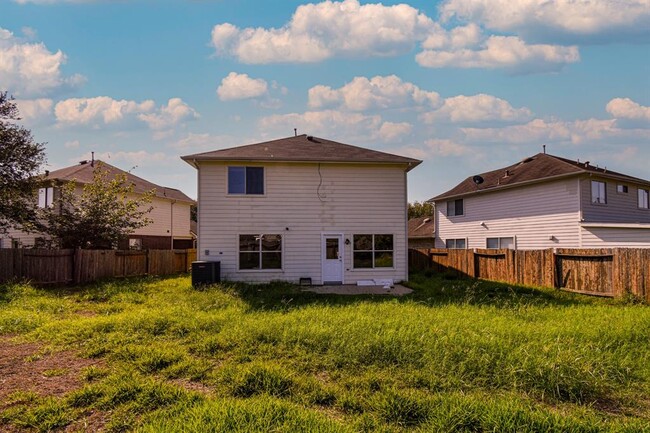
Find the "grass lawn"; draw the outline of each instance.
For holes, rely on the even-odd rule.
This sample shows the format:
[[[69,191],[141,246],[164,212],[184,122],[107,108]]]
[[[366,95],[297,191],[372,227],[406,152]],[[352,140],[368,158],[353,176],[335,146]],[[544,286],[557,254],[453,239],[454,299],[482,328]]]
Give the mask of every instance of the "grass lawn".
[[[418,274],[408,284],[416,293],[400,298],[380,296],[334,296],[300,292],[296,286],[279,283],[261,286],[224,284],[197,291],[191,287],[189,277],[151,278],[112,281],[74,289],[39,289],[23,284],[0,285],[0,344],[9,362],[0,362],[0,382],[5,381],[5,395],[0,394],[0,431],[11,431],[212,432],[398,432],[402,431],[535,432],[650,431],[650,307],[627,302],[593,298],[554,291],[483,282],[446,280]]]

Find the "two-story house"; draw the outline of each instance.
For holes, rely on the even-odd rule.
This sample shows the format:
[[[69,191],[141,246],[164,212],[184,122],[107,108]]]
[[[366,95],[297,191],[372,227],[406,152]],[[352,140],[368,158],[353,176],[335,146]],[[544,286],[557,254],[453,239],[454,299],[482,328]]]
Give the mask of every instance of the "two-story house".
[[[452,189],[429,200],[436,207],[436,248],[510,248],[519,249],[628,247],[637,248],[650,247],[650,216],[649,201],[650,181],[615,172],[603,167],[594,166],[589,162],[575,161],[543,153],[541,153],[510,166],[469,177]]]
[[[220,261],[222,277],[229,280],[260,282],[279,280],[298,282],[304,277],[314,284],[354,284],[362,280],[389,279],[400,281],[408,279],[407,246],[407,173],[422,161],[305,135],[181,157],[198,170],[198,260]]]
[[[190,229],[190,208],[195,202],[179,190],[160,186],[99,160],[83,161],[76,165],[53,171],[48,171],[42,176],[44,184],[38,191],[38,207],[53,206],[60,193],[60,186],[71,181],[76,184],[76,192],[81,193],[84,184],[92,183],[95,168],[101,167],[107,171],[109,176],[126,175],[126,182],[133,185],[135,195],[153,191],[154,195],[150,206],[154,209],[146,216],[152,220],[151,224],[138,229],[126,239],[117,246],[121,249],[168,249],[175,248],[184,249],[193,247],[193,239]],[[0,247],[5,248],[38,246],[41,239],[46,239],[44,235],[36,233],[27,233],[10,228],[8,232],[0,237]]]

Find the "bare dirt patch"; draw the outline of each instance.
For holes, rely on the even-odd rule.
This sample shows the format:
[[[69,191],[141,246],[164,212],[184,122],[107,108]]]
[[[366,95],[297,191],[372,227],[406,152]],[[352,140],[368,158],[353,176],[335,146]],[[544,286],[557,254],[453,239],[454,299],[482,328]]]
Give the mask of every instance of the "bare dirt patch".
[[[7,396],[17,391],[33,392],[42,396],[60,396],[82,386],[81,370],[86,367],[100,364],[100,361],[81,358],[74,352],[70,351],[48,352],[44,351],[42,345],[35,343],[17,343],[6,337],[0,337],[0,410],[7,406],[6,402]]]

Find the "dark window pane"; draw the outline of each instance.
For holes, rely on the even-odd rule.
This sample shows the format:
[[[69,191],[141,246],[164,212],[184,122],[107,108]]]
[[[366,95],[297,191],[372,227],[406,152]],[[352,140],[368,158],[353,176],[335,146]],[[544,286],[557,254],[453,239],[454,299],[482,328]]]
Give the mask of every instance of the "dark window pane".
[[[354,268],[372,268],[373,252],[354,252]]]
[[[451,249],[455,248],[455,240],[453,239],[447,239],[446,242],[446,247],[447,249]]]
[[[375,250],[393,250],[393,235],[375,235]]]
[[[259,251],[259,235],[239,235],[239,251]]]
[[[260,253],[254,252],[256,253],[239,253],[239,269],[259,269],[259,265]]]
[[[282,265],[281,252],[263,252],[262,255],[262,269],[281,269]]]
[[[375,266],[376,268],[383,267],[393,267],[393,253],[391,252],[376,252],[375,255]]]
[[[263,167],[246,167],[246,194],[264,194],[264,171]]]
[[[455,216],[455,202],[451,201],[448,201],[447,204],[447,216]]]
[[[326,259],[330,260],[334,260],[338,259],[339,255],[339,239],[337,238],[326,238]]]
[[[462,199],[457,199],[459,200],[455,200],[455,215],[462,215],[464,214],[463,201]]]
[[[281,251],[281,235],[264,235],[262,241],[262,251]]]
[[[372,235],[366,234],[362,234],[364,235],[354,235],[354,250],[372,250]]]
[[[246,167],[228,167],[228,194],[245,194],[245,179]]]
[[[466,240],[464,239],[457,239],[456,242],[456,248],[461,249],[465,249],[466,247]]]
[[[499,247],[499,239],[497,238],[487,238],[487,245],[486,245],[488,249],[498,249]]]

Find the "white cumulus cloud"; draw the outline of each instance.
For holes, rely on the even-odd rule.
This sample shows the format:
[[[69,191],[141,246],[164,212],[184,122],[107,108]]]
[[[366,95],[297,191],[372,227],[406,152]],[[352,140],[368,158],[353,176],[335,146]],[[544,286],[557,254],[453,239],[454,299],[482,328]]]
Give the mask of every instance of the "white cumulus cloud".
[[[302,113],[292,113],[262,117],[258,123],[259,129],[268,133],[282,135],[292,135],[294,127],[301,133],[342,140],[346,142],[402,141],[402,136],[410,134],[412,130],[412,125],[406,122],[386,122],[378,115],[368,115],[355,112],[332,110],[324,110],[322,111],[309,111]]]
[[[146,124],[152,129],[158,130],[173,126],[183,121],[199,117],[196,111],[183,102],[180,98],[171,98],[167,104],[157,108],[155,102],[151,100],[140,102],[129,100],[118,100],[105,96],[90,98],[70,98],[57,103],[54,110],[57,121],[60,125],[83,125],[97,128],[108,125],[118,125],[130,122],[142,122]]]
[[[423,90],[411,83],[403,81],[395,75],[388,76],[376,76],[370,79],[363,77],[356,77],[349,83],[338,89],[333,89],[328,86],[320,85],[310,88],[308,94],[309,107],[320,108],[335,106],[354,111],[365,111],[371,109],[404,108],[419,106],[434,107],[438,105],[440,100],[439,93]]]
[[[440,156],[444,157],[451,156],[460,156],[469,154],[471,150],[468,146],[449,139],[428,139],[425,143],[428,153],[433,156]]]
[[[288,23],[280,28],[239,28],[229,23],[216,25],[212,31],[212,44],[219,56],[232,56],[245,63],[257,64],[281,62],[317,62],[336,56],[354,57],[388,56],[407,52],[412,49],[415,43],[424,39],[434,26],[434,22],[424,14],[406,4],[387,6],[380,4],[360,4],[358,0],[345,0],[340,2],[330,1],[299,6]]]
[[[650,2],[645,0],[474,0],[448,0],[439,7],[443,19],[455,18],[479,23],[490,29],[502,32],[515,32],[526,37],[544,40],[585,41],[592,39],[598,42],[609,42],[631,38],[641,38],[647,40],[650,36]]]
[[[487,38],[483,43],[476,47],[432,49],[426,49],[416,55],[416,62],[424,67],[435,68],[451,67],[466,68],[506,69],[514,73],[530,73],[553,72],[558,71],[568,64],[574,63],[580,60],[579,49],[575,46],[568,46],[541,44],[528,44],[518,37],[514,36],[493,36]],[[429,42],[429,46],[433,46],[433,42]]]
[[[32,43],[24,41],[6,29],[0,28],[0,82],[3,88],[16,96],[25,97],[46,95],[54,92],[77,87],[85,82],[85,78],[80,75],[64,76],[61,69],[66,60],[65,54],[61,51],[52,52],[42,43]]]
[[[171,98],[166,105],[153,112],[140,114],[138,116],[139,119],[148,124],[149,128],[158,130],[168,128],[178,124],[181,122],[196,119],[200,117],[196,111],[179,98]]]
[[[385,121],[381,126],[378,133],[381,140],[388,142],[401,141],[403,138],[411,133],[413,129],[413,125],[407,122],[400,122],[398,123]]]
[[[43,98],[28,100],[15,100],[19,111],[19,116],[26,125],[34,125],[48,120],[52,117],[53,99]]]
[[[423,114],[420,118],[426,123],[433,123],[437,121],[447,121],[457,123],[467,123],[497,121],[500,122],[519,122],[529,120],[532,115],[531,111],[527,107],[515,108],[507,101],[491,95],[483,94],[477,95],[467,96],[463,95],[447,98],[439,109]]]
[[[265,80],[252,78],[245,74],[241,74],[234,72],[230,72],[226,77],[222,79],[220,86],[216,89],[220,100],[225,101],[256,98],[266,95],[268,92],[268,85]]]
[[[638,103],[628,98],[615,98],[610,100],[606,106],[606,110],[614,117],[619,119],[636,120],[640,120],[650,122],[650,107],[641,105]]]

